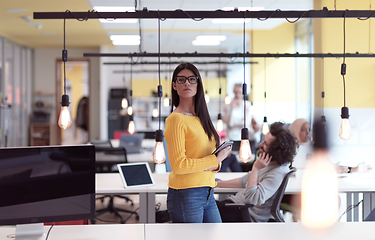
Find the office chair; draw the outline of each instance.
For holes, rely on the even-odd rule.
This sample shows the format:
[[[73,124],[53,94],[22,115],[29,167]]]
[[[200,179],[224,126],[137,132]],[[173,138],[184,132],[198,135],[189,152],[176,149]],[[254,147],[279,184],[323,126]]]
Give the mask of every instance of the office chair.
[[[283,180],[275,194],[277,194],[276,195],[271,206],[270,210],[273,217],[268,220],[268,222],[285,222],[284,218],[280,212],[280,204],[285,192],[286,187],[290,176],[297,171],[297,169],[293,167],[292,167],[288,173],[284,176]],[[229,204],[227,205],[233,207],[237,207],[240,209],[243,221],[248,222],[252,222],[252,220],[249,212],[248,209],[255,206],[252,204]]]
[[[97,158],[96,165],[96,172],[103,173],[107,173],[114,172],[112,166],[121,163],[128,163],[127,158],[126,149],[122,147],[117,148],[109,147],[95,147],[96,153],[102,153],[110,159],[114,157],[114,160],[108,161],[104,161],[100,162]],[[138,212],[129,210],[118,208],[114,206],[114,198],[116,197],[124,199],[126,202],[130,202],[132,206],[134,205],[133,201],[126,196],[116,195],[104,195],[95,199],[98,200],[104,201],[104,199],[109,198],[109,202],[106,208],[96,210],[97,214],[94,216],[97,217],[107,212],[113,213],[120,218],[121,224],[126,222],[119,213],[121,212],[126,212],[131,214],[135,214],[137,220],[139,217]],[[95,219],[91,222],[95,223]]]

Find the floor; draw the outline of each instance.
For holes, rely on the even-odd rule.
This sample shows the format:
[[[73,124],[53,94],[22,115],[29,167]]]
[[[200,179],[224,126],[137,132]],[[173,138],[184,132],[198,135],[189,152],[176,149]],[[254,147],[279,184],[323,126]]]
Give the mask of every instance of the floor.
[[[128,203],[125,199],[118,197],[114,197],[114,206],[117,208],[133,211],[139,213],[138,209],[139,207],[139,195],[126,195],[133,202],[133,206],[129,200]],[[89,220],[89,224],[110,224],[121,223],[121,219],[112,212],[107,212],[95,218],[95,222]],[[119,212],[126,224],[130,224],[139,223],[139,222],[135,214],[124,212]],[[166,210],[166,195],[156,195],[156,205],[155,207],[161,210]],[[96,211],[107,207],[109,202],[109,197],[105,198],[103,202],[97,199],[102,196],[97,194],[96,207]]]

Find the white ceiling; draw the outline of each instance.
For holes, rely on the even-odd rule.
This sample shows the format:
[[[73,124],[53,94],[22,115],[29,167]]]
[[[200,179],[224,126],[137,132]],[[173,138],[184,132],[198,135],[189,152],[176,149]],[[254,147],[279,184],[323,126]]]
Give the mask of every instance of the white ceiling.
[[[83,0],[66,0],[62,1],[40,0],[20,0],[14,1],[0,0],[0,34],[22,44],[33,48],[56,47],[62,47],[63,35],[63,20],[33,20],[33,12],[62,12],[66,10],[75,11],[89,11],[95,6],[134,6],[137,1],[137,11],[147,6],[147,10],[174,10],[178,9],[189,10],[217,10],[226,7],[262,7],[266,10],[312,10],[313,0],[203,0]],[[243,24],[213,24],[211,20],[196,21],[187,19],[180,19],[174,20],[168,19],[161,22],[161,52],[229,52],[242,51],[242,38]],[[158,19],[144,19],[139,22],[133,23],[112,24],[108,23],[101,24],[98,19],[90,19],[87,21],[79,22],[75,20],[66,20],[66,47],[98,47],[102,46],[113,47],[109,38],[110,34],[138,34],[141,28],[141,51],[156,52],[158,44]],[[228,38],[218,46],[193,46],[192,41],[199,35],[224,35]],[[287,21],[283,19],[273,19],[265,21],[253,20],[246,24],[246,30],[271,29]],[[123,51],[138,51],[139,47],[129,46],[119,47]],[[8,9],[22,9],[22,13],[8,13]]]

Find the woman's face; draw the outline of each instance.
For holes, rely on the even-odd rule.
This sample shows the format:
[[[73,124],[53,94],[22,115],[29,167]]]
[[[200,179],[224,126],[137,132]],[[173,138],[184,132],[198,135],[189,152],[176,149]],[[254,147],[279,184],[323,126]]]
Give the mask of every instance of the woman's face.
[[[301,127],[299,134],[299,138],[302,143],[304,143],[310,141],[310,127],[309,123],[305,122]]]
[[[177,75],[177,79],[175,82],[172,82],[173,89],[176,90],[180,98],[192,98],[196,95],[197,91],[198,80],[197,79],[195,83],[190,83],[192,82],[187,79],[185,79],[190,77],[191,81],[192,80],[197,78],[191,70],[187,69],[182,69]],[[181,83],[184,79],[185,83]],[[179,78],[180,80],[179,82],[178,80]]]

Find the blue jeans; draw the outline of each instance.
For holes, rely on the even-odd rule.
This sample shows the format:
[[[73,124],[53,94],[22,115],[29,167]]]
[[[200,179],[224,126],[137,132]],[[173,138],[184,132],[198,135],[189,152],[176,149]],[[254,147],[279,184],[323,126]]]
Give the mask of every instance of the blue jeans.
[[[178,190],[169,188],[167,198],[167,206],[168,212],[171,218],[172,223],[222,223],[221,218],[213,195],[215,191],[210,187],[200,187],[196,188],[180,189]]]

